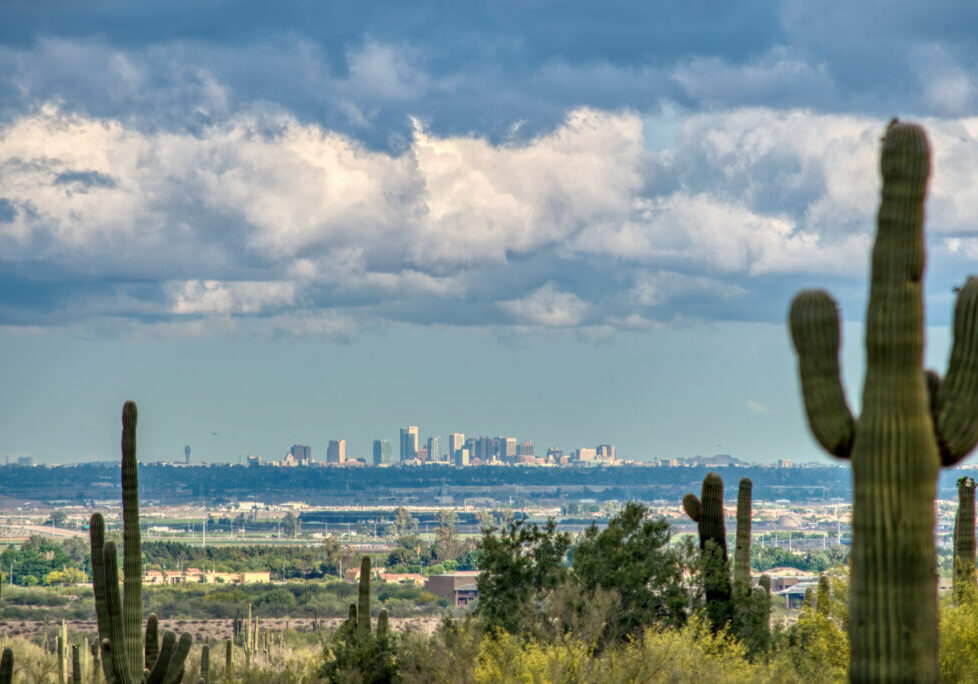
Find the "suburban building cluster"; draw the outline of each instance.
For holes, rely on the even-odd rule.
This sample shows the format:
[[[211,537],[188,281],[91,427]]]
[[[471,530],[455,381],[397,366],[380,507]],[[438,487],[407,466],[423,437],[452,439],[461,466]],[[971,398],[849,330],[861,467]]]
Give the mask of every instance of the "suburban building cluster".
[[[545,453],[536,454],[532,441],[519,441],[514,437],[467,437],[462,433],[450,433],[444,448],[440,437],[432,436],[422,443],[418,426],[400,428],[397,450],[392,440],[378,439],[373,442],[372,460],[349,458],[345,439],[330,440],[323,460],[314,460],[311,446],[294,443],[281,461],[268,461],[256,456],[248,456],[248,465],[269,465],[283,467],[320,465],[335,466],[375,466],[441,464],[462,467],[484,465],[530,465],[553,466],[592,465],[621,465],[614,445],[604,444],[593,447],[582,447],[566,453],[561,448],[549,447]]]
[[[206,571],[194,568],[189,568],[184,570],[173,571],[161,570],[149,570],[145,572],[143,580],[144,584],[165,585],[188,583],[217,583],[236,584],[267,583],[271,582],[270,571],[220,572]]]

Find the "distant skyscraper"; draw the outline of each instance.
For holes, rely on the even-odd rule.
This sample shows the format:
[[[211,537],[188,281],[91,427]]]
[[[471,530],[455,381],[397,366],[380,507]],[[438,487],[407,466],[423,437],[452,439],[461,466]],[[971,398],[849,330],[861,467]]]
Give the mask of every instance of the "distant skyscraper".
[[[188,444],[184,447],[185,459],[185,464],[190,464],[190,460],[191,448]]]
[[[336,464],[341,464],[346,462],[346,445],[345,440],[340,440],[330,440],[328,444],[326,459],[327,463]]]
[[[308,445],[293,444],[290,448],[289,454],[296,463],[300,465],[309,465],[311,462],[311,447]]]
[[[513,437],[501,437],[497,439],[499,459],[505,462],[512,462],[516,460],[517,452],[517,439]]]
[[[465,437],[463,433],[451,433],[448,437],[448,452],[449,460],[454,459],[456,452],[465,446]]]
[[[394,464],[394,456],[392,442],[389,440],[375,440],[373,443],[373,462],[375,466]]]
[[[440,437],[430,437],[427,442],[428,460],[437,462],[442,460],[441,446]]]
[[[457,450],[454,459],[456,467],[467,467],[470,463],[470,452],[467,447],[463,447]]]
[[[517,457],[527,456],[531,457],[534,456],[534,446],[532,441],[526,441],[517,445],[516,449],[516,453]]]
[[[419,442],[419,428],[416,426],[408,426],[410,427],[400,429],[400,460],[405,461],[417,458]]]
[[[612,462],[616,461],[616,450],[614,445],[599,445],[597,448],[597,459],[600,461],[605,461]]]

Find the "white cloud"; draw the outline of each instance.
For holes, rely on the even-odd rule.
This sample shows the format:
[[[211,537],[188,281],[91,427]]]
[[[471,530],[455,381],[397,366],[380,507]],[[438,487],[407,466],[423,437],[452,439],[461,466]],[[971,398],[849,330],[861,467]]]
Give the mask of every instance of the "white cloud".
[[[180,282],[168,282],[163,285],[171,300],[170,312],[177,314],[251,314],[258,313],[264,309],[281,307],[293,304],[296,300],[296,288],[293,282],[224,282],[213,280],[192,280]]]
[[[141,129],[116,120],[87,117],[50,105],[0,126],[0,264],[41,264],[54,282],[65,273],[105,287],[94,294],[66,296],[58,312],[68,320],[113,316],[267,317],[305,311],[302,320],[278,327],[340,337],[376,318],[495,325],[503,313],[517,326],[642,328],[653,325],[648,308],[664,321],[681,315],[685,302],[710,302],[709,310],[757,296],[782,297],[775,277],[788,274],[856,275],[865,270],[878,197],[877,148],[884,123],[867,118],[756,108],[678,116],[653,154],[647,148],[639,113],[575,109],[561,126],[528,140],[496,142],[472,135],[438,136],[417,124],[412,139],[398,152],[372,149],[354,139],[284,114],[240,114],[195,131]],[[930,230],[948,235],[947,249],[972,258],[978,198],[978,118],[925,121],[933,140],[935,167],[929,210]],[[319,309],[343,313],[342,325],[308,316]]]
[[[552,282],[548,282],[530,295],[522,299],[500,302],[500,307],[521,322],[548,327],[570,327],[580,325],[590,307],[573,293],[560,291]]]

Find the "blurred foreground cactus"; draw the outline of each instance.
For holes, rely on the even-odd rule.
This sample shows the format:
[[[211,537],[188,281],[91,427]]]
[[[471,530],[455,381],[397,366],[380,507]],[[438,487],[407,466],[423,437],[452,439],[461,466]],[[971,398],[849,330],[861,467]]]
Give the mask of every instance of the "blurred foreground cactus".
[[[851,460],[853,475],[853,540],[851,557],[850,679],[855,682],[926,682],[939,680],[934,500],[939,467],[955,465],[973,449],[978,439],[978,278],[969,278],[958,294],[954,319],[954,342],[945,379],[922,369],[923,347],[924,202],[930,167],[930,147],[922,127],[893,120],[885,131],[881,154],[882,189],[865,327],[866,369],[860,417],[854,418],[847,404],[839,373],[839,320],[836,302],[823,290],[802,291],[792,302],[789,317],[809,426],[816,440],[833,456]]]
[[[105,523],[100,513],[93,514],[90,523],[91,558],[96,614],[103,671],[108,684],[174,684],[181,677],[183,665],[192,644],[192,637],[185,633],[178,642],[173,632],[166,631],[154,662],[143,659],[156,651],[156,618],[152,615],[148,621],[145,645],[142,629],[142,564],[139,517],[137,469],[135,435],[137,416],[136,405],[131,401],[124,404],[122,416],[122,441],[123,561],[123,597],[119,592],[116,544],[105,541]]]
[[[12,680],[14,658],[12,649],[8,647],[4,647],[2,652],[2,656],[0,656],[0,684],[11,684]]]

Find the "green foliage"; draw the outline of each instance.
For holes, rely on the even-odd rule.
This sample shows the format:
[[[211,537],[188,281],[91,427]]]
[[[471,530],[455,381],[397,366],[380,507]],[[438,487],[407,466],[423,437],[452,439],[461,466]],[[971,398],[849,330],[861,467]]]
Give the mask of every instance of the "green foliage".
[[[941,643],[940,666],[942,680],[947,684],[975,682],[978,677],[974,666],[978,659],[978,591],[973,587],[965,588],[955,602],[946,603],[942,608],[940,621],[941,629],[940,639]]]
[[[19,548],[8,547],[0,555],[0,565],[8,571],[13,566],[15,583],[27,586],[26,577],[31,575],[34,579],[33,584],[46,583],[44,579],[51,573],[72,569],[82,573],[83,579],[77,581],[88,581],[86,552],[81,558],[77,557],[77,546],[79,542],[72,539],[59,544],[34,534],[28,540],[21,544]]]
[[[521,607],[539,599],[547,591],[554,589],[568,574],[565,558],[571,543],[570,535],[556,532],[556,524],[550,519],[542,529],[535,524],[526,524],[521,520],[514,520],[497,534],[495,529],[486,530],[483,535],[479,560],[480,574],[478,578],[479,601],[476,610],[488,632],[501,629],[514,634],[520,630],[519,618]]]
[[[618,593],[616,616],[607,628],[606,638],[615,641],[627,636],[640,634],[645,628],[654,624],[665,626],[680,626],[686,621],[689,604],[689,589],[683,581],[694,563],[691,544],[671,546],[669,526],[663,519],[648,519],[648,509],[639,503],[631,502],[600,531],[594,524],[587,529],[573,549],[573,573],[585,596],[592,596],[598,587]]]
[[[848,559],[848,548],[841,546],[834,546],[824,550],[810,550],[803,553],[793,553],[784,548],[769,546],[761,546],[754,544],[751,550],[752,566],[759,571],[763,571],[778,567],[789,567],[811,572],[823,572],[846,563]]]

